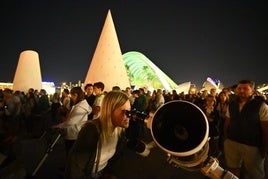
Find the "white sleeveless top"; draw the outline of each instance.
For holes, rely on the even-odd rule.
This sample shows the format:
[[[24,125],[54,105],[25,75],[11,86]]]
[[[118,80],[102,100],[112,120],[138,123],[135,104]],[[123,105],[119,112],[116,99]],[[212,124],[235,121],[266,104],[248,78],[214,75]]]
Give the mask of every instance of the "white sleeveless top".
[[[113,136],[110,136],[109,142],[106,140],[104,140],[102,144],[101,151],[97,151],[99,150],[97,149],[96,159],[95,157],[95,163],[93,167],[92,173],[95,173],[96,163],[98,155],[98,152],[101,152],[100,157],[100,158],[98,166],[98,172],[104,169],[108,163],[108,160],[113,157],[113,156],[115,153],[118,140],[118,131],[116,127],[115,130],[112,135]]]

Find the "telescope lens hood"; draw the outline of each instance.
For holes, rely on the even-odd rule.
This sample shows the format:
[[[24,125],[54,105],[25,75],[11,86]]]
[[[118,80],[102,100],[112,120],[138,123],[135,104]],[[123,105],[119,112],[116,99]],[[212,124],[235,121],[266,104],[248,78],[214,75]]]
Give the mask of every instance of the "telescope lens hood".
[[[209,129],[207,119],[205,115],[199,107],[194,104],[187,101],[179,100],[175,100],[166,103],[157,110],[154,115],[152,120],[152,124],[151,133],[154,140],[159,147],[166,152],[175,156],[183,157],[190,156],[194,154],[199,152],[204,146],[208,140],[208,135]]]

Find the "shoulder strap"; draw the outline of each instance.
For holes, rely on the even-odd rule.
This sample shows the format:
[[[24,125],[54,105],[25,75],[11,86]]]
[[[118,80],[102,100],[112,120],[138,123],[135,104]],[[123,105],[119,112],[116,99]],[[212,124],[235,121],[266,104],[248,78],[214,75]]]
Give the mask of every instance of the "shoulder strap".
[[[99,119],[97,119],[89,121],[94,124],[96,127],[98,131],[99,135],[99,139],[96,152],[95,168],[94,174],[95,172],[95,175],[98,171],[98,168],[101,155],[102,141],[100,131],[100,123]]]

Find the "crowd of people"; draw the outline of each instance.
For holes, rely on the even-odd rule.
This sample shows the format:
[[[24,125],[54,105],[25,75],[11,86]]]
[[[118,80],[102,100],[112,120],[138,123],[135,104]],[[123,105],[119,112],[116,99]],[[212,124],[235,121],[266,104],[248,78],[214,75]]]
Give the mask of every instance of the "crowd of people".
[[[49,127],[56,129],[60,129],[65,141],[66,157],[67,162],[65,172],[65,178],[77,178],[81,177],[96,178],[103,176],[114,176],[109,167],[116,155],[120,150],[120,146],[125,144],[142,156],[148,156],[152,145],[141,142],[144,136],[150,129],[146,123],[146,118],[166,103],[173,100],[183,100],[191,102],[200,108],[207,118],[209,126],[209,156],[215,156],[224,155],[228,169],[238,177],[262,179],[265,176],[264,161],[268,151],[268,101],[266,97],[255,90],[254,82],[247,80],[241,80],[234,89],[225,88],[220,91],[213,88],[195,93],[184,94],[182,91],[179,95],[175,89],[170,92],[162,89],[156,89],[152,91],[143,88],[139,88],[134,90],[129,87],[122,89],[118,86],[114,86],[111,91],[105,91],[105,84],[102,82],[97,82],[93,84],[86,84],[84,88],[78,87],[74,87],[71,89],[63,89],[61,93],[56,93],[49,96],[43,88],[40,91],[30,88],[26,94],[19,91],[14,92],[10,89],[5,89],[0,91],[0,112],[1,146],[9,145],[16,140],[23,127],[26,133],[33,134],[34,127],[34,121],[38,118],[50,117],[52,123]],[[141,117],[136,114],[149,114]],[[4,146],[1,153],[5,153]]]

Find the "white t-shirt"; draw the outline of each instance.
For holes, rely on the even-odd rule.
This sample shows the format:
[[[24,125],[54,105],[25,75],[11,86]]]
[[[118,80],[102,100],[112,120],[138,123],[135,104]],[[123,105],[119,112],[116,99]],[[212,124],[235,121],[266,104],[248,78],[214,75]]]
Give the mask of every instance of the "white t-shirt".
[[[118,132],[117,128],[116,128],[112,136],[110,136],[109,142],[106,140],[104,140],[102,144],[101,151],[97,151],[97,155],[96,156],[95,161],[97,161],[98,153],[99,152],[101,152],[100,157],[99,163],[98,166],[98,172],[104,169],[108,163],[108,160],[113,157],[113,156],[115,153],[118,140]],[[93,172],[94,174],[96,165],[94,165],[92,172]]]

